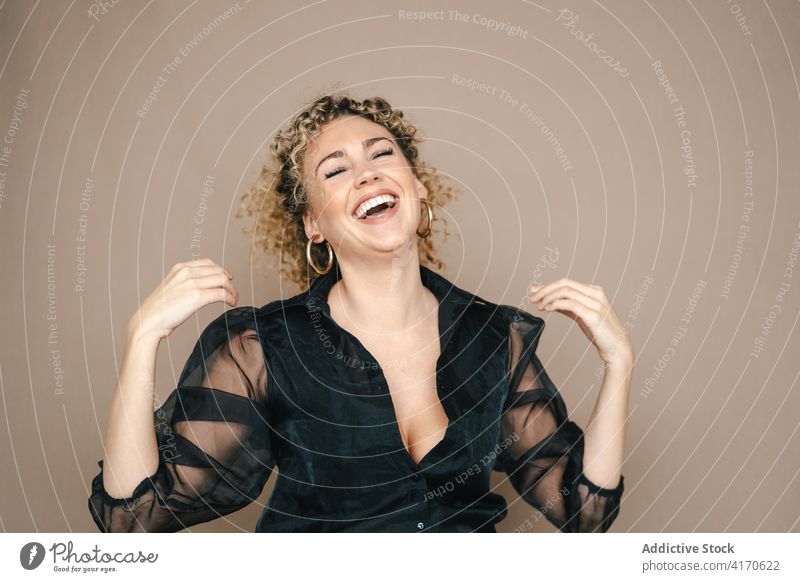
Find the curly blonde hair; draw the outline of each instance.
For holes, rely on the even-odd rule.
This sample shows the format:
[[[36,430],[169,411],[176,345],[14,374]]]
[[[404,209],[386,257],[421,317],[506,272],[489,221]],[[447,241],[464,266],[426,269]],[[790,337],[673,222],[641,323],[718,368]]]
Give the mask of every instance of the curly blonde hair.
[[[271,160],[264,164],[254,185],[241,196],[241,206],[236,215],[256,218],[244,231],[252,235],[251,260],[257,249],[279,257],[281,274],[301,288],[310,284],[319,275],[309,265],[306,256],[307,241],[302,216],[309,204],[308,193],[302,179],[302,166],[305,152],[314,136],[319,133],[321,124],[344,115],[359,115],[383,126],[393,135],[415,175],[425,186],[434,211],[453,199],[454,194],[461,194],[445,183],[437,171],[420,160],[417,145],[421,140],[416,137],[417,128],[405,118],[402,111],[395,109],[383,98],[375,97],[359,101],[345,94],[329,94],[319,97],[294,117],[289,126],[277,132],[269,148]],[[418,239],[420,264],[439,269],[444,268],[432,241],[438,222],[443,225],[444,239],[449,235],[446,220],[434,212],[433,232],[430,237]],[[325,265],[328,257],[326,244],[313,244],[312,257],[316,265]]]

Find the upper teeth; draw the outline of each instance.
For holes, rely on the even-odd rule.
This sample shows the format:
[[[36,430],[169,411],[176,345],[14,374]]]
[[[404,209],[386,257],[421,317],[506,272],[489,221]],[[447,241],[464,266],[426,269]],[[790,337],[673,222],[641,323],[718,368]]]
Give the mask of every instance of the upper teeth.
[[[386,194],[382,194],[368,200],[359,205],[354,212],[354,216],[359,219],[364,218],[368,210],[383,203],[393,203],[396,199],[395,195]]]

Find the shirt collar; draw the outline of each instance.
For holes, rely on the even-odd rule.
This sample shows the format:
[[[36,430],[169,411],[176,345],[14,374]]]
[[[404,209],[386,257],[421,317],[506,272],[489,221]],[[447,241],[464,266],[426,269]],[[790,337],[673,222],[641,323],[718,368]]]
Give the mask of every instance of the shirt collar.
[[[451,338],[457,323],[474,301],[480,298],[473,294],[456,286],[445,278],[424,265],[420,265],[420,273],[422,284],[435,295],[439,303],[439,319],[440,341],[442,353]],[[335,282],[341,279],[341,272],[336,262],[329,272],[316,278],[311,284],[305,295],[305,305],[308,311],[323,311],[330,319],[330,306],[327,300],[328,294]]]

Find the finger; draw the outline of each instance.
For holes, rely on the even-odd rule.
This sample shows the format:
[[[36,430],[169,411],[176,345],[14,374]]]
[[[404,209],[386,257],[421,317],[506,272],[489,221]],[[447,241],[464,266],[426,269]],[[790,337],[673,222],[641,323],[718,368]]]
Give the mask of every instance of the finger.
[[[599,315],[597,311],[589,307],[584,303],[574,298],[560,298],[551,302],[546,308],[549,311],[560,311],[576,317],[588,323],[592,323],[596,322]]]
[[[184,262],[179,262],[174,264],[170,270],[168,274],[172,274],[184,272],[190,272],[194,267],[201,266],[208,266],[216,264],[210,259],[194,259]]]
[[[217,273],[217,274],[200,277],[191,280],[193,285],[197,288],[204,289],[219,287],[226,288],[238,301],[239,295],[229,278],[223,273]]]
[[[531,297],[532,302],[538,301],[542,297],[556,289],[566,284],[568,280],[567,278],[561,278],[537,287],[530,287],[528,291],[533,293]]]
[[[560,298],[570,298],[580,301],[590,308],[599,311],[604,307],[603,303],[585,294],[581,291],[573,287],[567,286],[563,286],[555,289],[551,292],[545,295],[538,301],[540,310],[546,308],[547,305]]]
[[[199,290],[201,299],[199,303],[203,306],[216,302],[224,302],[234,307],[238,304],[238,296],[233,295],[228,288],[208,288]]]
[[[225,274],[231,280],[233,277],[229,270],[220,265],[198,265],[187,267],[189,276],[194,277],[203,277],[216,274]]]
[[[543,296],[551,292],[555,289],[562,286],[570,286],[595,299],[602,301],[602,289],[598,286],[594,286],[586,284],[567,278],[562,278],[542,286],[529,287],[529,292],[533,293],[531,298],[534,302],[539,300]]]
[[[543,296],[537,303],[542,307],[555,300],[561,298],[571,298],[585,302],[589,307],[600,310],[603,306],[603,303],[587,295],[581,291],[573,287],[567,286],[562,286]]]
[[[614,311],[608,306],[584,295],[578,293],[571,297],[566,297],[558,298],[550,302],[544,309],[548,311],[562,311],[574,318],[576,317],[584,321],[592,328],[605,322],[608,317],[614,317]]]

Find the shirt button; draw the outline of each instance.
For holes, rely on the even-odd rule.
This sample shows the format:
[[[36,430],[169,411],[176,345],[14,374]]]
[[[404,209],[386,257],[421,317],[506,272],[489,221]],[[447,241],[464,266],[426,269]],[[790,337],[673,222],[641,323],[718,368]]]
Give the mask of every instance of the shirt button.
[[[424,523],[422,522],[418,522],[417,525],[417,529],[421,529],[420,530],[424,528]]]
[[[412,477],[412,480],[417,481],[421,480],[420,479],[420,476],[418,474],[414,474]]]

